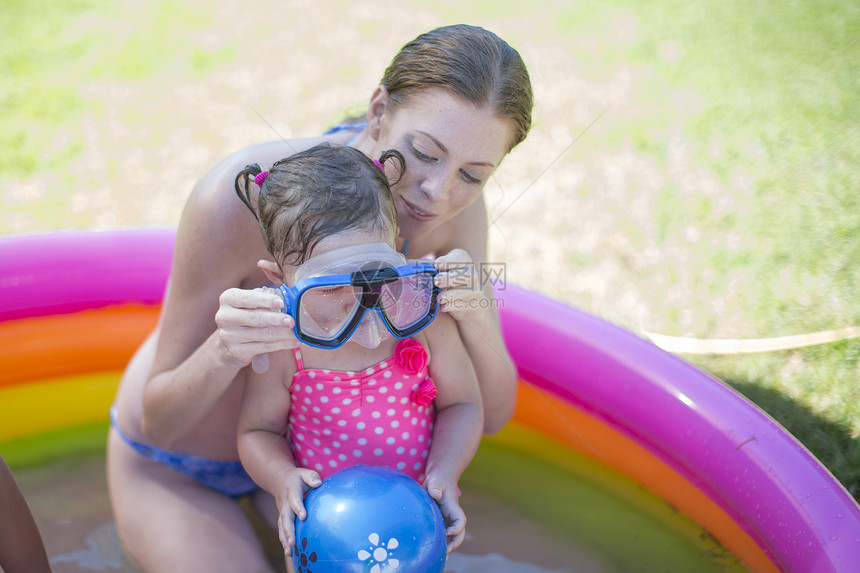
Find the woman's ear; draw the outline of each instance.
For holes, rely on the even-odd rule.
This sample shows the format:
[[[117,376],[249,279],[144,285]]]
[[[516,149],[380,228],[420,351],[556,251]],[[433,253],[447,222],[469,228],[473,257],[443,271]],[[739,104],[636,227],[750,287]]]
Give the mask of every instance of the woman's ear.
[[[258,268],[260,268],[275,287],[278,287],[285,282],[285,277],[279,266],[274,261],[266,260],[260,260],[257,264]]]
[[[378,140],[381,132],[382,124],[389,99],[389,94],[385,86],[380,85],[375,90],[371,98],[367,113],[368,127],[369,134],[374,141]]]

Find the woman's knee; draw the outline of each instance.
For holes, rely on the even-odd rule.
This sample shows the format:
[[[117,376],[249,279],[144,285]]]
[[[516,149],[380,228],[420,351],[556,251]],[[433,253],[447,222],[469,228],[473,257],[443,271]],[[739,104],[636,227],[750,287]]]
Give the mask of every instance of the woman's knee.
[[[125,550],[144,571],[167,571],[204,570],[208,573],[219,571],[273,571],[265,557],[259,540],[237,502],[166,468],[143,458],[128,448],[112,430],[108,442],[108,484],[116,525]]]

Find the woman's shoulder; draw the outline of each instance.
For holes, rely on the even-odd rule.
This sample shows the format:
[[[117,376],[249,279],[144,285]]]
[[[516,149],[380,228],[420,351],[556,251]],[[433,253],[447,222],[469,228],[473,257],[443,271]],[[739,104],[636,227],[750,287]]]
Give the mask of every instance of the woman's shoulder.
[[[230,184],[232,189],[236,174],[247,165],[258,163],[262,169],[268,169],[276,162],[313,146],[327,139],[322,136],[308,138],[285,140],[274,140],[250,145],[240,149],[228,155],[215,164],[201,179],[200,181],[215,180]]]
[[[221,214],[227,214],[235,212],[247,213],[247,208],[237,197],[235,191],[236,175],[249,164],[258,164],[263,170],[268,169],[277,161],[309,148],[325,139],[321,137],[286,140],[276,140],[250,145],[232,153],[214,164],[197,182],[192,190],[186,210],[190,208],[216,211]]]
[[[247,165],[257,163],[263,169],[269,169],[274,162],[334,137],[317,136],[309,138],[271,141],[250,145],[232,153],[214,164],[197,182],[191,192],[184,208],[180,222],[177,247],[188,243],[191,253],[203,258],[202,263],[215,264],[218,268],[241,267],[242,277],[247,272],[258,273],[253,269],[244,270],[244,265],[237,265],[237,261],[255,261],[267,256],[257,223],[254,216],[236,194],[235,187],[237,174]],[[205,249],[198,249],[200,244],[207,244]]]

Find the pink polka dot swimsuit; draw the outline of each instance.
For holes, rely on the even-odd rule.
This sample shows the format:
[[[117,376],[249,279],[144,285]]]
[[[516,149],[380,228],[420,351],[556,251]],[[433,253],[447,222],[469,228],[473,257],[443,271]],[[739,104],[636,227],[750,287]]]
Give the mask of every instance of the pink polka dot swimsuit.
[[[399,340],[392,357],[359,372],[338,371],[303,367],[300,350],[293,350],[298,368],[291,385],[290,442],[298,466],[316,470],[323,479],[334,472],[358,464],[380,465],[398,469],[420,482],[424,481],[426,464],[432,437],[435,414],[432,401],[436,387],[428,376],[426,349],[414,339]]]

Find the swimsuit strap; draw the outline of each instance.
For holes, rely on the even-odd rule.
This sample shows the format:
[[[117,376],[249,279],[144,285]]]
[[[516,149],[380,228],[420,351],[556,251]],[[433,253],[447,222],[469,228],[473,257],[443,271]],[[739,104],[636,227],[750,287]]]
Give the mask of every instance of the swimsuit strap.
[[[297,373],[305,369],[304,368],[301,354],[301,350],[298,348],[293,348],[292,351],[296,362],[297,368]]]
[[[359,132],[363,130],[368,126],[368,122],[354,122],[352,123],[342,123],[331,128],[325,131],[323,135],[327,135],[335,133],[342,131],[357,131]]]
[[[356,122],[352,123],[343,123],[335,126],[324,132],[324,136],[342,131],[356,131],[357,133],[347,142],[346,146],[351,147],[364,129],[368,126],[368,122]]]
[[[409,244],[409,239],[404,239],[403,250],[402,249],[402,254],[405,258],[407,256],[407,252]]]

